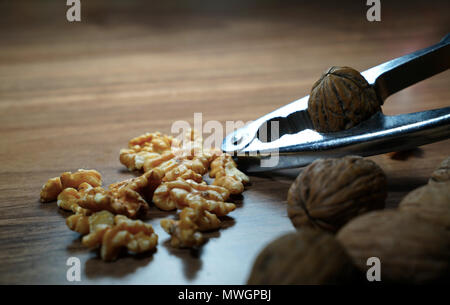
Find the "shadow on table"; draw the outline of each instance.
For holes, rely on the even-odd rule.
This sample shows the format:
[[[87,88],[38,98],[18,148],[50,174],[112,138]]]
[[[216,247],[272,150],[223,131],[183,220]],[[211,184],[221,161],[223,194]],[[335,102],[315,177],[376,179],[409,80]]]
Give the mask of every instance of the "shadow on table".
[[[138,268],[144,267],[151,263],[152,260],[157,249],[152,252],[132,255],[128,254],[125,250],[121,253],[116,261],[112,262],[105,262],[98,256],[93,257],[87,260],[85,264],[85,273],[88,278],[92,278],[111,277],[119,278],[135,272]]]
[[[119,278],[135,272],[139,268],[146,266],[153,260],[153,256],[157,252],[157,248],[153,251],[140,254],[129,254],[124,248],[120,253],[117,260],[113,262],[106,262],[101,259],[98,253],[98,249],[91,251],[92,256],[85,262],[85,273],[87,278],[91,278],[112,277]],[[67,251],[72,255],[81,254],[79,253],[86,254],[87,250],[81,243],[81,237],[72,240],[71,244],[67,246]]]
[[[187,248],[185,249],[175,248],[170,245],[170,238],[166,239],[162,244],[167,250],[169,254],[175,256],[183,262],[183,270],[184,274],[187,279],[192,280],[196,278],[198,272],[201,270],[203,263],[201,258],[204,246],[208,243],[210,239],[217,238],[221,237],[221,231],[225,230],[235,225],[235,221],[232,217],[225,216],[221,218],[222,222],[222,226],[219,230],[208,232],[202,233],[207,240],[203,246],[196,248]]]

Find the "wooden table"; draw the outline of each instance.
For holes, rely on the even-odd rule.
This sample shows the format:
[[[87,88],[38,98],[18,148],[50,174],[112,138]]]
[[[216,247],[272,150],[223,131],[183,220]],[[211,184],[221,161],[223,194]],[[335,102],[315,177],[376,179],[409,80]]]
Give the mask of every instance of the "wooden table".
[[[65,20],[65,6],[58,1],[20,4],[16,1],[1,4],[0,9],[7,14],[0,24],[0,232],[0,283],[49,283],[66,284],[66,260],[75,255],[82,263],[81,283],[210,284],[245,284],[252,263],[257,254],[270,240],[293,229],[286,211],[286,192],[300,170],[291,170],[254,176],[238,207],[224,223],[224,228],[208,235],[211,239],[199,252],[173,249],[168,244],[168,235],[159,227],[159,219],[169,214],[152,207],[146,221],[154,226],[160,240],[156,253],[137,257],[128,256],[110,264],[100,261],[96,252],[85,249],[80,243],[79,235],[66,227],[64,218],[70,214],[60,211],[54,203],[39,203],[39,189],[48,178],[80,168],[94,168],[102,173],[105,185],[134,176],[118,162],[118,151],[133,137],[148,131],[169,132],[172,123],[177,120],[193,121],[193,112],[202,112],[204,121],[251,120],[308,93],[313,83],[329,65],[348,65],[360,70],[438,42],[449,30],[449,1],[392,3],[383,2],[381,23],[370,23],[365,19],[366,8],[363,4],[340,6],[330,3],[277,6],[268,1],[257,7],[252,3],[232,1],[228,7],[196,2],[199,6],[151,7],[140,2],[82,2],[82,23],[70,23]],[[404,161],[394,160],[384,154],[373,158],[389,176],[388,207],[394,207],[407,192],[425,183],[432,170],[450,153],[450,140],[421,147]],[[442,107],[450,104],[449,72],[444,72],[390,97],[384,105],[384,113],[395,114]]]

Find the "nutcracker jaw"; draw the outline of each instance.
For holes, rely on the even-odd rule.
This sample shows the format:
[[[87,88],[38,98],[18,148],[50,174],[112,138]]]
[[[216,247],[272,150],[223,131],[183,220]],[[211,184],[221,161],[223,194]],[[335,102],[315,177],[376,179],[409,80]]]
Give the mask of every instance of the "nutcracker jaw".
[[[313,127],[307,111],[309,96],[305,96],[266,115],[229,134],[222,143],[222,150],[234,156],[241,169],[248,172],[259,172],[304,166],[319,158],[336,157],[353,154],[362,156],[366,156],[407,149],[426,144],[450,138],[450,107],[414,113],[391,116],[387,116],[379,112],[353,128],[342,131],[329,133],[318,133]],[[450,36],[448,35],[437,44],[392,60],[367,70],[361,73],[375,90],[380,101],[384,101],[388,96],[406,87],[433,75],[446,70],[450,67]]]

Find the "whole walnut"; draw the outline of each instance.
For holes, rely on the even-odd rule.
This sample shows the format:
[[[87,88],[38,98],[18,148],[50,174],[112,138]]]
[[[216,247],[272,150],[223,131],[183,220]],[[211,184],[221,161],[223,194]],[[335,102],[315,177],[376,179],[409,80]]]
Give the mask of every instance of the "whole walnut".
[[[286,234],[273,241],[262,250],[255,261],[250,276],[247,283],[253,285],[288,284],[334,284],[356,282],[359,278],[359,272],[343,248],[336,240],[333,236],[325,232],[308,229],[303,229],[298,232]]]
[[[375,91],[368,83],[364,77],[357,70],[347,67],[330,67],[313,86],[309,97],[308,106],[308,112],[314,127],[317,131],[324,132],[334,132],[352,128],[381,110],[380,104]]]
[[[405,196],[399,205],[399,211],[405,211],[412,212],[424,219],[443,226],[450,231],[450,180],[445,182],[435,183],[431,182],[428,184],[418,188],[412,191]]]
[[[450,232],[441,226],[429,222],[412,213],[389,210],[375,211],[361,216],[353,220],[343,227],[337,235],[338,239],[350,255],[357,266],[363,271],[367,271],[368,267],[366,263],[368,258],[377,257],[380,261],[381,281],[385,283],[428,283],[448,280],[450,269]]]
[[[343,158],[321,159],[315,161],[305,168],[292,184],[288,192],[288,215],[295,227],[310,226],[330,231],[335,232],[351,219],[356,216],[371,210],[383,208],[387,194],[387,187],[386,176],[380,167],[375,162],[356,156],[348,156]]]
[[[443,161],[442,162],[438,168],[434,171],[430,179],[431,182],[439,182],[450,181],[450,157],[449,157]]]

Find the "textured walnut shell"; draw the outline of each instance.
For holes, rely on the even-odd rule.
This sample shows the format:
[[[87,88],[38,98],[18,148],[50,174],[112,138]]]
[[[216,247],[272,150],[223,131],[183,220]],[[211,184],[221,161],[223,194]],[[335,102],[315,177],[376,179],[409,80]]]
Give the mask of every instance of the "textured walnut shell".
[[[248,283],[253,285],[264,284],[329,284],[348,283],[358,279],[358,271],[343,248],[332,235],[320,231],[308,229],[304,229],[297,232],[287,234],[273,241],[261,251],[254,263]]]
[[[315,129],[321,132],[334,132],[352,128],[381,110],[380,104],[374,90],[359,72],[349,67],[331,67],[328,71],[324,73],[318,81],[314,84],[309,97],[308,106],[308,112]]]
[[[399,210],[411,212],[424,219],[443,226],[448,230],[450,230],[450,181],[445,182],[431,182],[410,192],[404,197],[399,206]]]
[[[384,207],[387,194],[386,188],[386,176],[380,167],[372,161],[356,156],[348,156],[340,159],[320,159],[315,161],[303,170],[290,187],[288,194],[288,215],[295,227],[311,226],[335,232],[352,218],[368,211]]]
[[[400,283],[427,283],[448,279],[450,268],[450,233],[441,226],[429,222],[412,213],[389,210],[375,211],[361,216],[353,220],[343,227],[337,235],[338,239],[350,255],[357,266],[363,271],[367,271],[368,267],[366,263],[368,258],[375,257],[380,258],[381,268],[381,281],[387,283],[391,282]]]
[[[449,157],[443,161],[440,165],[433,173],[431,177],[430,181],[437,182],[439,182],[450,181],[450,157]]]

